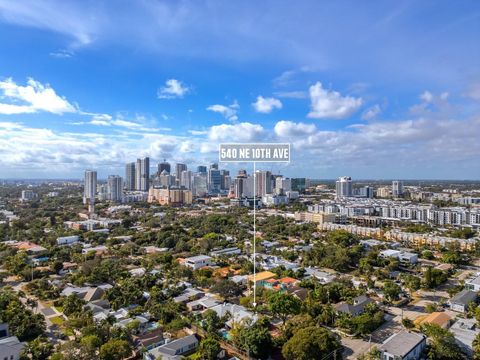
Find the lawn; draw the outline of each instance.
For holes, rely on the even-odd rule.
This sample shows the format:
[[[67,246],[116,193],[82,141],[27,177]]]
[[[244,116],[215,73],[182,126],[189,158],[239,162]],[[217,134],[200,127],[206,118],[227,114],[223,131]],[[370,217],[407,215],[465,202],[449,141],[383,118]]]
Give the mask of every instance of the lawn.
[[[59,326],[60,326],[64,323],[64,319],[63,316],[57,316],[49,318],[49,321],[53,323],[52,324]]]

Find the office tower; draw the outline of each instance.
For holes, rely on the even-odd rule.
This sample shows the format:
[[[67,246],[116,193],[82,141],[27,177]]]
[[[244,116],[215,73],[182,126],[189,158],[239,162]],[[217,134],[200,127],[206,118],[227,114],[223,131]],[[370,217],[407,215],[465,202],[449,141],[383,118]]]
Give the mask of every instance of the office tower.
[[[361,197],[368,198],[373,198],[373,188],[369,186],[364,186],[359,189],[359,194]]]
[[[187,189],[191,190],[192,188],[192,171],[186,170],[184,171],[182,171],[180,179],[180,186],[184,187]]]
[[[403,186],[403,182],[401,181],[392,181],[392,196],[395,198],[402,197],[404,194]]]
[[[135,168],[135,164],[136,163],[133,162],[126,164],[125,175],[125,189],[128,191],[133,191],[136,189],[135,182],[136,173]]]
[[[208,190],[207,179],[207,175],[204,173],[199,173],[194,175],[192,187],[193,187],[193,195],[200,197],[204,196],[207,194]]]
[[[272,186],[272,176],[270,171],[256,171],[256,185],[255,193],[257,197],[261,197],[267,194],[271,194],[273,189]]]
[[[207,167],[205,166],[198,166],[197,168],[197,172],[200,173],[206,174],[207,172]]]
[[[160,175],[164,170],[169,173],[171,173],[171,167],[170,163],[167,162],[165,158],[164,161],[158,164],[158,175]]]
[[[149,157],[146,157],[142,159],[137,159],[136,166],[136,181],[135,179],[136,186],[136,190],[141,191],[148,191],[149,187],[149,176],[150,178],[149,169]]]
[[[85,204],[92,205],[95,203],[95,199],[97,184],[97,172],[95,171],[90,170],[86,170],[84,176],[84,190],[83,203]]]
[[[306,188],[306,184],[307,182],[305,178],[292,178],[291,181],[291,191],[297,191],[300,193],[304,193]]]
[[[158,181],[160,186],[163,187],[168,187],[173,186],[176,184],[176,180],[175,176],[168,173],[166,169],[162,171],[162,172],[158,177]]]
[[[211,169],[218,170],[218,163],[212,163],[209,168]]]
[[[245,178],[247,177],[247,171],[243,169],[242,169],[238,171],[237,179],[238,177]]]
[[[123,198],[123,181],[121,177],[117,175],[110,175],[107,180],[107,199],[114,202],[122,202]]]
[[[344,177],[339,177],[337,181],[336,182],[336,197],[338,198],[351,197],[352,195],[352,182],[351,177],[343,176]]]
[[[288,191],[290,191],[292,190],[291,179],[289,178],[277,177],[275,180],[275,193],[280,194],[284,194]]]
[[[180,185],[181,179],[181,175],[182,171],[186,171],[187,169],[187,164],[177,163],[175,168],[175,172],[176,180],[177,185]]]
[[[208,172],[208,190],[210,193],[214,193],[218,194],[220,191],[222,187],[222,177],[220,171],[221,170],[216,169],[211,166]]]
[[[221,180],[221,190],[228,190],[230,186],[230,180],[229,171],[227,170],[220,170]]]

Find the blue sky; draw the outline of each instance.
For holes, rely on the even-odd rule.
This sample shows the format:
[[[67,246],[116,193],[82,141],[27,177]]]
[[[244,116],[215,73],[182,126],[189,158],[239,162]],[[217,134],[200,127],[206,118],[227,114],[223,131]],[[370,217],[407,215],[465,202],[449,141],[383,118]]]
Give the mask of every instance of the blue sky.
[[[260,1],[28,1],[0,0],[0,178],[81,177],[84,168],[98,169],[100,175],[123,174],[123,164],[141,156],[150,156],[153,163],[165,158],[194,166],[216,161],[219,142],[290,142],[293,146],[291,164],[274,166],[271,170],[293,176],[328,178],[349,175],[355,178],[417,178],[480,179],[480,4],[476,1]]]

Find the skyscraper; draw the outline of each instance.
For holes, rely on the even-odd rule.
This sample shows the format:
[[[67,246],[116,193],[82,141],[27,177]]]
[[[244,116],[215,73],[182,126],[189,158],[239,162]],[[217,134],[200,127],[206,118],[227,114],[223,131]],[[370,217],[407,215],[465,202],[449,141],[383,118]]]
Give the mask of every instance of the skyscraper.
[[[135,170],[135,164],[136,163],[133,162],[126,164],[125,173],[125,189],[128,191],[133,191],[136,189],[135,182],[136,171]]]
[[[208,191],[207,180],[207,175],[204,173],[199,173],[194,175],[193,180],[193,194],[196,196],[205,196]]]
[[[175,172],[176,180],[177,184],[180,185],[181,179],[181,177],[182,171],[186,171],[187,169],[187,164],[177,163],[175,168]]]
[[[205,166],[198,166],[197,168],[197,172],[199,173],[206,174],[207,172],[207,167]]]
[[[86,170],[84,176],[84,190],[83,203],[85,204],[92,205],[95,203],[95,199],[97,184],[97,172],[92,170]]]
[[[256,181],[255,187],[256,185],[255,194],[258,197],[266,196],[264,195],[268,194],[272,194],[272,176],[270,171],[261,171],[257,170],[256,173],[256,178],[255,183]]]
[[[158,174],[160,174],[165,170],[169,173],[171,173],[171,167],[170,163],[167,162],[165,158],[164,161],[158,164]]]
[[[401,181],[392,181],[392,196],[395,198],[401,197],[404,195],[403,182]]]
[[[220,171],[220,170],[210,167],[209,171],[208,172],[208,191],[212,193],[216,193],[216,194],[220,193],[222,186],[222,177]]]
[[[182,186],[186,188],[187,189],[192,190],[192,172],[188,170],[184,170],[186,171],[182,171],[181,176],[180,182],[180,186]]]
[[[146,157],[142,159],[137,159],[136,166],[136,181],[135,179],[136,190],[141,191],[148,191],[149,187],[149,180],[150,176],[149,171],[149,157]]]
[[[338,198],[351,197],[352,195],[352,182],[351,177],[343,176],[344,177],[339,177],[337,181],[336,182],[336,197]]]
[[[107,180],[107,199],[111,201],[118,202],[122,202],[123,200],[123,181],[121,177],[117,175],[110,175]]]

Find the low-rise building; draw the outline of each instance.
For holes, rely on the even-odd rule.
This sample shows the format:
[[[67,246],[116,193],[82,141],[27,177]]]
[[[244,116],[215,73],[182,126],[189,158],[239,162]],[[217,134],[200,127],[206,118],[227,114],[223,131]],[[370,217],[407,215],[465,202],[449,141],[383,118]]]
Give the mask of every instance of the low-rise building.
[[[464,313],[468,310],[469,303],[476,302],[477,298],[477,293],[473,291],[469,290],[462,290],[449,300],[448,303],[450,306],[451,310]]]
[[[185,258],[184,263],[184,265],[194,270],[200,269],[200,268],[213,265],[212,257],[205,255],[197,255],[199,256],[188,257],[190,258]]]
[[[450,330],[453,334],[455,338],[455,342],[459,345],[463,352],[470,358],[473,356],[473,347],[472,345],[474,340],[480,333],[480,326],[478,326],[475,319],[464,319],[460,318],[451,326]]]
[[[480,274],[477,274],[477,276],[473,278],[466,281],[465,284],[465,288],[474,291],[479,292],[480,290]]]
[[[426,337],[422,334],[410,332],[402,331],[391,336],[381,345],[378,348],[381,354],[381,360],[419,360],[426,345]]]
[[[375,302],[364,294],[353,299],[352,304],[345,302],[340,303],[335,305],[335,310],[339,313],[345,313],[352,316],[357,316],[363,314],[367,305]]]
[[[198,347],[199,342],[195,335],[192,334],[179,339],[177,339],[150,350],[144,354],[144,360],[154,360],[158,359],[167,360],[178,360],[183,358],[182,355],[191,352]]]

